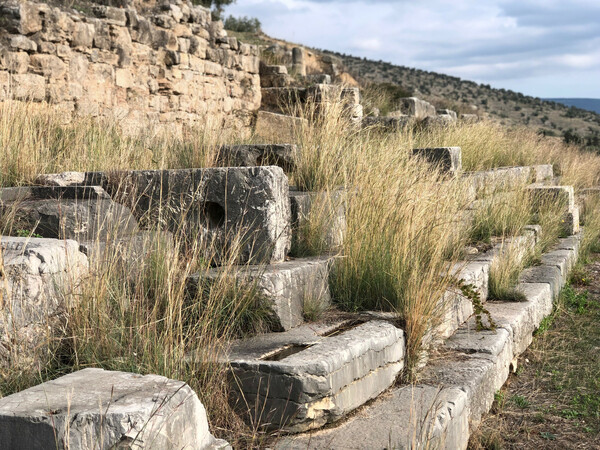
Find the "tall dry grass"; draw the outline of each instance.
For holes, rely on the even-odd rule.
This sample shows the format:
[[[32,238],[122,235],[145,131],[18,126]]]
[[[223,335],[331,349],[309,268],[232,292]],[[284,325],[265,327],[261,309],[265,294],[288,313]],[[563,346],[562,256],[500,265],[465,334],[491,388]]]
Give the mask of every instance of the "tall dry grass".
[[[564,181],[580,187],[598,184],[600,158],[541,138],[527,131],[508,131],[486,122],[425,130],[406,129],[396,133],[382,133],[373,129],[358,129],[341,102],[328,105],[307,105],[297,113],[311,119],[297,137],[302,150],[290,182],[306,190],[323,192],[325,206],[340,186],[346,189],[347,235],[330,284],[336,305],[350,311],[373,309],[396,311],[403,322],[407,337],[409,377],[415,375],[424,339],[442,318],[439,299],[452,282],[449,269],[461,259],[466,242],[518,234],[533,213],[521,192],[504,199],[484,199],[482,212],[476,214],[474,223],[464,211],[473,204],[466,180],[445,175],[429,165],[411,157],[411,148],[423,146],[462,146],[464,167],[470,171],[517,164],[553,163],[564,176]],[[176,234],[176,243],[171,247],[151,238],[149,256],[141,261],[133,273],[117,254],[108,256],[87,283],[78,307],[70,313],[68,335],[56,357],[55,371],[44,374],[44,378],[69,370],[93,365],[114,369],[157,373],[186,381],[199,393],[219,434],[234,440],[228,430],[249,438],[240,445],[250,445],[259,437],[229,410],[224,368],[213,363],[215,354],[233,337],[268,329],[263,308],[251,289],[235,287],[226,275],[233,270],[234,253],[224,264],[223,278],[189,298],[185,281],[191,273],[206,271],[209,266],[204,245]],[[0,186],[31,182],[38,174],[70,170],[136,169],[214,166],[218,144],[239,140],[209,127],[183,136],[124,137],[115,125],[82,118],[65,125],[47,108],[3,102],[0,115]],[[304,251],[308,254],[324,251],[322,217],[316,213],[305,229]],[[548,248],[559,233],[560,224],[555,216],[539,213],[536,220],[543,225],[546,236],[542,247]]]

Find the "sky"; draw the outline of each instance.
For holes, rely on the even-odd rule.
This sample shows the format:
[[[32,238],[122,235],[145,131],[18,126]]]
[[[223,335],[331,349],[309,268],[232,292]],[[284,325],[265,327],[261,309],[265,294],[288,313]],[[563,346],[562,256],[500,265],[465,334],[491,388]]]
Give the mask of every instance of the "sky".
[[[309,46],[446,74],[543,98],[568,97],[600,98],[600,0],[239,0],[224,11],[226,15],[257,17],[268,35]]]

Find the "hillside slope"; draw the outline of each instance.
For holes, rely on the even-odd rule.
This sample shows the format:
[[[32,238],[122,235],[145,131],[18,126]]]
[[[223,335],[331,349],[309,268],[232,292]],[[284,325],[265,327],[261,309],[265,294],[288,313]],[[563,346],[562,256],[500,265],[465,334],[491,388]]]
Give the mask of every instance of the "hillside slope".
[[[550,101],[546,101],[509,90],[492,88],[488,85],[484,85],[450,76],[392,64],[380,61],[374,61],[334,52],[325,52],[341,59],[347,71],[364,85],[369,83],[393,83],[416,96],[430,101],[439,107],[446,107],[463,112],[476,112],[481,115],[487,115],[506,125],[524,125],[538,129],[546,135],[565,136],[570,140],[586,139],[588,145],[598,147],[600,143],[600,114]]]

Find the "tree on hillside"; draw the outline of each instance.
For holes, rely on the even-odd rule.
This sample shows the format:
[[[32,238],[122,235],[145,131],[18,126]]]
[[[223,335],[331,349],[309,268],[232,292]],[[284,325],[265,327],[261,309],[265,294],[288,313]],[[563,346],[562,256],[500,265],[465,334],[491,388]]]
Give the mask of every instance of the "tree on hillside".
[[[224,7],[233,3],[237,0],[192,0],[193,3],[198,4],[213,9],[214,17],[221,18],[223,11]]]

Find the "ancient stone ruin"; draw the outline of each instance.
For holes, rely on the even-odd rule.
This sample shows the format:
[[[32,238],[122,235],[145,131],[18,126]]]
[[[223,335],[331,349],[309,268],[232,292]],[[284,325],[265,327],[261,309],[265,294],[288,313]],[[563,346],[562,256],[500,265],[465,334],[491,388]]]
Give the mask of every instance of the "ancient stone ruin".
[[[186,290],[190,297],[225,280],[231,286],[251,287],[261,295],[271,320],[269,332],[236,341],[212,355],[211,363],[227,368],[234,411],[259,429],[284,431],[272,448],[389,448],[390,443],[408,449],[417,435],[432,448],[466,448],[470,432],[477,427],[519,356],[531,342],[533,333],[548,314],[577,259],[580,244],[579,207],[572,188],[555,179],[552,165],[500,168],[482,172],[463,172],[460,147],[414,148],[410,157],[439,171],[442,184],[460,177],[470,186],[469,204],[461,220],[469,221],[487,199],[526,187],[535,205],[553,201],[564,209],[564,236],[555,248],[540,257],[540,264],[523,270],[517,288],[524,298],[522,302],[487,302],[490,268],[507,253],[520,260],[526,257],[540,238],[540,226],[525,227],[523,235],[497,242],[486,251],[468,254],[450,272],[460,286],[468,285],[471,293],[450,287],[436,299],[442,320],[428,330],[419,385],[400,385],[396,380],[406,364],[407,338],[396,314],[364,311],[325,321],[308,321],[306,308],[326,309],[331,304],[330,275],[335,269],[347,229],[346,209],[352,189],[330,192],[323,207],[323,192],[300,191],[289,183],[302,151],[295,143],[295,131],[307,121],[298,111],[310,103],[325,112],[329,104],[341,104],[355,126],[392,133],[416,120],[428,126],[452,126],[458,115],[415,98],[402,99],[402,109],[389,117],[363,117],[359,89],[332,83],[338,66],[330,59],[328,73],[308,73],[305,50],[293,49],[289,54],[294,76],[311,84],[300,87],[285,66],[260,65],[257,48],[228,37],[206,9],[180,1],[143,16],[133,9],[95,5],[90,16],[38,3],[10,1],[1,4],[0,100],[47,101],[69,114],[117,117],[133,130],[148,123],[180,129],[202,122],[209,114],[225,125],[277,139],[275,144],[228,145],[220,148],[219,163],[224,167],[40,174],[35,185],[0,188],[0,209],[32,234],[1,237],[0,368],[15,364],[17,354],[28,354],[25,365],[41,368],[47,363],[42,344],[52,337],[60,337],[83,278],[95,276],[94,265],[102,263],[106,249],[124,247],[123,260],[131,269],[150,253],[144,238],[154,231],[167,241],[180,232],[191,245],[200,243],[208,270],[187,277]],[[0,399],[0,447],[19,449],[42,448],[92,449],[100,442],[102,448],[231,448],[211,434],[205,408],[188,384],[160,376],[87,368]],[[321,255],[306,257],[299,253],[304,228],[319,206],[324,225]],[[488,309],[497,327],[495,331],[480,331],[474,295]],[[429,359],[434,349],[442,349],[443,357]],[[193,350],[184,357],[192,360],[198,356]]]

